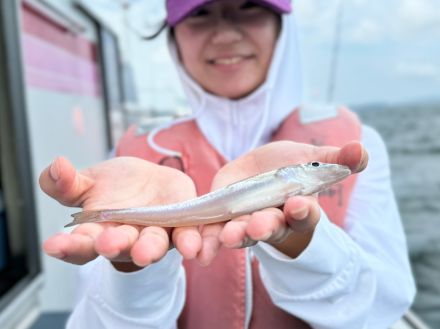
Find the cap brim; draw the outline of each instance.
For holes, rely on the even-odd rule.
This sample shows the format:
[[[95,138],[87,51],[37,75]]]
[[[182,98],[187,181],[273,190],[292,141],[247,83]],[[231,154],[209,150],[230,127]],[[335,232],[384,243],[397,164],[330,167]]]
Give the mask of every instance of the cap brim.
[[[167,10],[167,17],[166,21],[168,25],[172,27],[176,25],[186,17],[196,10],[210,2],[217,1],[219,0],[168,0],[166,4]],[[290,0],[252,0],[252,1],[268,8],[280,14],[287,13],[291,12],[292,8]]]

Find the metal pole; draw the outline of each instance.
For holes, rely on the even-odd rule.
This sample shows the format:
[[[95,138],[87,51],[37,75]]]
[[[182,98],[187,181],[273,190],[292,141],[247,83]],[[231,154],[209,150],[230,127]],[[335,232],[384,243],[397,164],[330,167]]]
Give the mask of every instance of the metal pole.
[[[343,10],[344,0],[339,0],[336,16],[336,22],[335,29],[333,46],[331,56],[330,66],[329,79],[327,94],[327,102],[332,103],[334,99],[334,94],[336,82],[336,77],[338,65],[341,37],[342,26]]]

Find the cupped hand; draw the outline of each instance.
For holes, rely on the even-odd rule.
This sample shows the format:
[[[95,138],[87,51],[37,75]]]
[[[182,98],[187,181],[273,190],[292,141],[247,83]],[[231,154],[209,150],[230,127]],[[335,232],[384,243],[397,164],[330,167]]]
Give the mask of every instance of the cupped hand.
[[[178,170],[154,164],[137,158],[127,157],[114,158],[78,172],[67,159],[59,157],[40,174],[40,185],[43,191],[64,205],[72,207],[81,207],[85,210],[134,207],[172,203],[194,198],[196,194],[194,183],[190,178]],[[67,262],[77,264],[84,264],[101,255],[112,261],[115,267],[123,271],[131,271],[148,265],[162,258],[173,244],[186,259],[194,258],[201,247],[201,238],[197,227],[191,227],[168,229],[153,226],[145,227],[112,223],[87,223],[77,226],[71,233],[52,236],[44,242],[43,248],[47,254]]]
[[[296,196],[288,199],[282,208],[269,208],[236,218],[226,223],[206,225],[201,232],[203,239],[203,246],[198,256],[199,261],[203,264],[209,264],[214,258],[221,245],[231,248],[240,248],[253,245],[260,241],[268,242],[285,254],[293,258],[298,256],[310,242],[314,229],[320,218],[320,208],[316,196]],[[287,141],[281,141],[265,145],[235,160],[230,162],[219,171],[214,179],[212,189],[217,189],[245,178],[284,166],[316,161],[346,165],[355,173],[362,171],[368,163],[368,154],[359,142],[350,142],[341,148],[324,146],[321,147]]]

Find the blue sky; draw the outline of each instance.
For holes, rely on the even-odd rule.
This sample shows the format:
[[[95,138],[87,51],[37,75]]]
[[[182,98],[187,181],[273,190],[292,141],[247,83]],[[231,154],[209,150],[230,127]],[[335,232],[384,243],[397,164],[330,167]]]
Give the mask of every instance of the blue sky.
[[[293,0],[295,13],[297,18],[302,54],[304,81],[304,100],[314,102],[326,102],[329,83],[329,76],[338,14],[342,9],[340,48],[335,74],[332,101],[337,103],[354,104],[416,102],[435,99],[440,101],[440,0],[392,0],[378,1],[354,0]],[[133,4],[127,12],[130,28],[126,29],[119,13],[116,0],[95,0],[94,2],[101,14],[111,21],[111,25],[124,36],[131,36],[121,45],[125,49],[131,49],[126,59],[133,64],[136,74],[136,83],[139,89],[139,98],[144,107],[167,107],[184,104],[182,95],[173,69],[169,59],[163,38],[148,43],[139,40],[131,30],[146,31],[150,25],[156,23],[164,17],[163,1],[151,0],[128,0]],[[165,101],[163,95],[168,95]]]
[[[341,44],[335,81],[334,100],[347,103],[403,102],[437,98],[440,102],[440,0],[389,0],[383,1],[347,0],[342,2]],[[303,52],[303,61],[306,86],[306,97],[327,99],[328,78],[337,13],[340,9],[341,1],[327,0],[299,0],[295,2]]]

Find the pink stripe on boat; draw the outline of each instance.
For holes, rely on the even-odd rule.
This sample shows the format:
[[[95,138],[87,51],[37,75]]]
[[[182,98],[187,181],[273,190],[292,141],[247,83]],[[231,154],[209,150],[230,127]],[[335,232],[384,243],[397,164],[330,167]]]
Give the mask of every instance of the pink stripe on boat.
[[[66,32],[63,28],[59,26],[48,18],[36,12],[28,6],[23,5],[23,22],[22,43],[25,68],[26,81],[29,86],[48,90],[58,92],[78,94],[96,97],[100,97],[102,93],[101,86],[100,68],[97,62],[95,46],[92,42]]]
[[[28,84],[35,87],[57,91],[78,93],[85,94],[97,97],[101,95],[100,86],[99,68],[96,63],[91,62],[81,57],[76,56],[43,40],[38,39],[33,36],[26,34],[22,36],[24,61],[26,66],[26,79]],[[57,86],[56,82],[60,82],[64,81],[61,86]]]
[[[31,7],[25,3],[22,4],[22,30],[26,33],[34,36],[40,39],[45,40],[58,47],[66,50],[78,56],[83,57],[94,62],[97,62],[97,51],[95,43],[92,42],[81,36],[72,33],[65,28]]]

